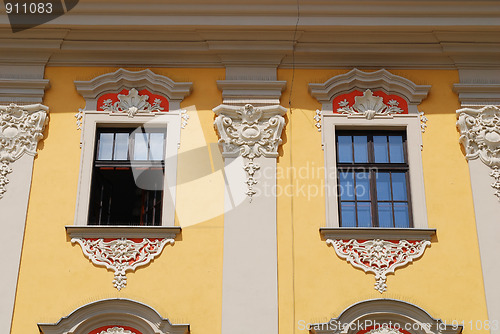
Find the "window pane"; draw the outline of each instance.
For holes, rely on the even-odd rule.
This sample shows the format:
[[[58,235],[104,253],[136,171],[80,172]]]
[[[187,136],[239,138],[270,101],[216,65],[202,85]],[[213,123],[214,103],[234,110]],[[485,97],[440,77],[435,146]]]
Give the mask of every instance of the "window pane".
[[[392,175],[392,180],[393,200],[396,201],[406,201],[407,199],[406,184],[406,180],[405,173],[399,173],[393,172]]]
[[[389,136],[390,163],[404,163],[403,140],[402,136]]]
[[[148,156],[148,134],[146,133],[135,133],[134,157],[135,160],[147,160]]]
[[[368,162],[367,141],[367,136],[353,136],[354,148],[354,159],[356,163],[363,163]]]
[[[371,212],[371,206],[369,202],[358,202],[357,205],[358,223],[358,227],[371,227],[372,225]]]
[[[339,180],[340,182],[339,193],[341,197],[341,200],[354,200],[354,182],[353,177],[354,177],[352,172],[345,172],[339,171]]]
[[[355,205],[354,202],[342,202],[341,205],[341,221],[342,227],[356,227],[355,209]]]
[[[128,148],[129,134],[127,133],[116,133],[115,138],[114,159],[115,160],[127,160],[128,154]]]
[[[375,163],[388,163],[389,161],[388,157],[387,140],[387,136],[373,136],[374,152]]]
[[[370,184],[369,173],[357,173],[355,174],[356,180],[356,199],[359,200],[370,200]]]
[[[409,221],[408,204],[406,203],[394,203],[395,228],[396,227],[401,228],[405,228],[409,227]]]
[[[376,176],[377,198],[378,200],[383,201],[390,201],[391,199],[391,192],[390,177],[390,173],[377,173]]]
[[[382,202],[381,204],[379,201],[378,206],[378,213],[379,227],[381,227],[390,228],[394,226],[393,224],[392,205],[391,203],[386,203]]]
[[[113,148],[113,142],[114,134],[112,133],[101,133],[99,139],[98,161],[99,160],[112,160]]]
[[[352,163],[352,137],[350,136],[338,136],[338,155],[339,163]]]
[[[152,160],[163,160],[164,156],[164,134],[162,133],[150,133],[150,142],[149,144],[150,148],[149,159]]]

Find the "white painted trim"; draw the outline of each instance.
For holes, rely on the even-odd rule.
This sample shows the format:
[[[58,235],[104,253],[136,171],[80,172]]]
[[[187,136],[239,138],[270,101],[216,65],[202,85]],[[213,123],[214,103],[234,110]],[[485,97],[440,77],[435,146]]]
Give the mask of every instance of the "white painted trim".
[[[353,69],[348,73],[336,76],[321,84],[309,84],[309,89],[312,96],[316,98],[319,102],[323,104],[323,109],[326,109],[325,104],[331,103],[336,96],[342,95],[350,92],[354,90],[364,90],[369,89],[373,91],[381,90],[388,94],[394,94],[403,97],[410,105],[414,104],[418,104],[426,97],[431,86],[427,85],[417,85],[405,78],[393,74],[384,69],[373,72],[364,72],[357,69]],[[408,112],[416,112],[414,110],[410,111]]]
[[[121,68],[116,71],[99,76],[89,81],[75,81],[76,90],[85,98],[87,104],[86,108],[90,110],[97,109],[97,99],[102,95],[108,93],[118,93],[122,90],[135,88],[139,90],[143,89],[147,89],[154,93],[166,96],[169,102],[170,111],[180,109],[180,103],[184,97],[190,94],[192,83],[188,82],[175,82],[167,77],[153,73],[151,70],[147,69],[139,71],[129,71]]]
[[[130,238],[128,239],[137,238],[163,238],[174,239],[181,231],[181,227],[175,226],[96,226],[79,226],[71,225],[65,227],[67,233],[70,238]]]
[[[316,334],[356,334],[360,329],[357,324],[365,324],[365,321],[375,321],[382,326],[397,323],[402,325],[407,324],[415,325],[412,329],[412,333],[419,334],[457,334],[461,333],[463,327],[459,325],[454,326],[444,323],[439,319],[434,318],[421,308],[413,304],[404,301],[392,299],[370,299],[354,304],[346,309],[336,318],[332,318],[329,322],[313,324],[311,333]],[[329,326],[329,324],[336,324],[338,328],[334,329]]]
[[[8,79],[0,78],[0,103],[12,103],[12,102],[20,104],[35,103],[41,103],[46,89],[50,88],[49,79]]]
[[[115,323],[124,326],[132,327],[144,333],[167,334],[187,334],[190,330],[188,324],[173,324],[167,319],[160,316],[158,312],[149,306],[139,302],[129,299],[115,298],[102,300],[84,305],[58,321],[52,324],[44,323],[39,323],[38,328],[42,334],[87,334],[94,329]]]

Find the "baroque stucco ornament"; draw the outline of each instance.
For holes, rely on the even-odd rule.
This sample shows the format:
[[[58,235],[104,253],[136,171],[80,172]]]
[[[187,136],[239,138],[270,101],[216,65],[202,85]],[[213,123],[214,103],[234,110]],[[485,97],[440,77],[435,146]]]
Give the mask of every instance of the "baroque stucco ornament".
[[[479,158],[481,161],[492,169],[491,175],[495,181],[490,185],[495,189],[495,195],[500,199],[500,108],[496,106],[486,106],[480,109],[465,108],[457,110],[457,118],[458,116],[457,126],[460,132],[460,142],[464,148],[466,160],[471,160]]]
[[[256,171],[260,169],[260,165],[255,162],[254,159],[261,156],[274,158],[278,156],[278,147],[282,143],[281,134],[285,124],[284,116],[286,109],[280,106],[255,107],[251,104],[247,104],[241,107],[222,105],[214,109],[217,116],[214,122],[215,127],[220,136],[219,143],[223,150],[223,157],[235,157],[241,154],[246,161],[244,169],[247,174],[247,178],[246,182],[248,187],[246,194],[251,198],[257,193],[253,187],[257,182],[254,176]]]
[[[15,104],[11,104],[7,106],[0,106],[0,200],[8,189],[6,187],[9,182],[7,175],[13,172],[9,165],[17,160],[26,153],[35,156],[38,142],[43,136],[43,132],[48,120],[47,115],[48,107],[40,104],[36,104],[21,106]]]
[[[387,326],[380,326],[369,331],[367,334],[402,334],[398,329],[389,327]]]
[[[144,238],[140,241],[136,241],[126,238],[122,238],[109,240],[101,238],[96,239],[92,238],[72,238],[71,242],[80,244],[83,252],[94,264],[105,267],[114,271],[114,277],[113,281],[114,287],[120,290],[127,284],[126,271],[134,271],[137,267],[146,265],[161,253],[164,247],[167,243],[174,244],[174,239],[167,238],[155,239],[150,239]]]
[[[127,95],[123,94],[117,94],[118,101],[113,104],[111,99],[103,101],[102,109],[111,113],[127,113],[129,117],[134,117],[138,113],[148,113],[154,111],[161,111],[165,109],[160,106],[162,100],[158,99],[155,99],[153,105],[148,102],[149,96],[145,95],[139,95],[138,90],[132,87]]]
[[[347,240],[341,240],[327,239],[327,244],[332,245],[338,256],[351,263],[355,267],[374,274],[376,280],[375,289],[382,293],[387,290],[386,275],[394,272],[398,268],[412,262],[422,256],[427,246],[430,245],[430,241],[426,240],[411,241],[405,240],[400,240],[397,242],[377,239],[364,241],[359,241],[355,239]]]
[[[106,330],[101,331],[99,334],[134,334],[136,333],[129,330],[125,330],[124,328],[120,327],[111,327]]]

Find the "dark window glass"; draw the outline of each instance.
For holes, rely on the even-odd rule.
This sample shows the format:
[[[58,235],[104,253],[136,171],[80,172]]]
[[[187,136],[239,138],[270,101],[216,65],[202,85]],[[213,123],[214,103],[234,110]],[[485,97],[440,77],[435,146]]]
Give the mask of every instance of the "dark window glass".
[[[161,225],[161,218],[163,198],[165,137],[165,130],[147,130],[143,128],[127,129],[113,129],[101,128],[97,130],[96,152],[92,177],[89,212],[89,225]]]
[[[406,136],[404,132],[392,131],[337,131],[337,161],[338,183],[339,215],[342,227],[412,227],[408,181],[408,174],[409,168],[406,153]]]

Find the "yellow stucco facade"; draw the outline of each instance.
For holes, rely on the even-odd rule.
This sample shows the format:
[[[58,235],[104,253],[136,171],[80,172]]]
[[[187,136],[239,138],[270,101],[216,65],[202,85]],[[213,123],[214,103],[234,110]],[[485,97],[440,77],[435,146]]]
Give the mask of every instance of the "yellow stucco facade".
[[[192,92],[180,103],[190,116],[188,125],[181,132],[181,144],[178,157],[176,223],[183,228],[174,245],[167,245],[160,256],[147,265],[127,274],[127,287],[118,292],[111,283],[113,272],[90,262],[83,254],[79,245],[71,243],[64,226],[73,225],[80,165],[80,150],[81,131],[76,129],[75,113],[86,104],[75,88],[74,81],[86,81],[106,73],[115,72],[119,67],[80,67],[46,66],[44,78],[50,80],[51,87],[46,90],[42,103],[50,108],[50,119],[35,158],[11,334],[38,333],[37,323],[54,323],[85,304],[107,298],[128,298],[148,305],[174,324],[190,323],[191,334],[221,333],[222,310],[224,217],[224,190],[223,159],[217,145],[218,135],[213,126],[214,116],[212,109],[223,102],[216,80],[225,80],[225,70],[216,68],[147,68],[176,82],[192,82]],[[390,72],[420,85],[431,85],[428,95],[418,107],[428,119],[423,141],[422,157],[428,225],[437,230],[423,256],[388,276],[388,290],[382,294],[373,288],[374,275],[355,268],[340,258],[321,238],[319,229],[326,226],[324,186],[324,150],[313,117],[321,105],[308,91],[309,83],[323,83],[332,77],[350,71],[346,69],[277,69],[277,80],[287,81],[280,102],[287,110],[277,164],[277,230],[277,256],[279,333],[308,333],[298,324],[324,322],[336,317],[349,306],[365,300],[384,298],[401,300],[415,305],[449,324],[454,320],[466,324],[463,333],[488,333],[489,330],[470,328],[468,323],[488,320],[468,166],[459,143],[455,111],[461,107],[457,95],[452,86],[460,81],[458,70],[397,69]],[[123,67],[132,71],[145,69]]]

